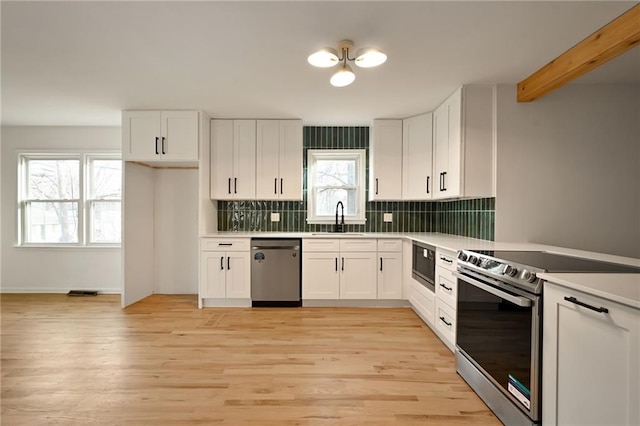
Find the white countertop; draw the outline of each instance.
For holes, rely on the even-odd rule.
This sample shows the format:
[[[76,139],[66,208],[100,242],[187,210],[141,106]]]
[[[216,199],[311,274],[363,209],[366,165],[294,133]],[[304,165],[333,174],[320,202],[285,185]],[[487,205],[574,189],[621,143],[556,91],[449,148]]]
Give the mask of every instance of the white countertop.
[[[640,267],[640,259],[631,258],[534,243],[522,242],[498,242],[440,233],[323,233],[283,232],[221,232],[201,236],[205,238],[250,238],[254,237],[269,238],[399,238],[417,241],[443,249],[455,252],[462,249],[479,250],[519,250],[532,251],[537,250],[597,260],[636,266]],[[538,276],[545,280],[567,287],[640,309],[640,274],[566,273],[543,273]]]
[[[538,276],[548,281],[562,286],[626,305],[640,310],[640,274],[622,274],[600,273],[545,273]]]

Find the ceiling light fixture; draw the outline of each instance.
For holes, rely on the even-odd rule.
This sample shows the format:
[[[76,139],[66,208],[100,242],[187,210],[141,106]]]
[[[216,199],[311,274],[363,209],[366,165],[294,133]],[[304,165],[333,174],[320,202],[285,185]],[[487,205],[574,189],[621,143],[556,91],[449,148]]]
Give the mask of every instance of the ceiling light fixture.
[[[329,47],[321,49],[310,55],[307,60],[311,65],[322,68],[327,68],[332,67],[341,63],[340,69],[331,77],[330,82],[334,87],[344,87],[350,85],[355,79],[355,75],[347,62],[350,61],[363,68],[369,68],[378,66],[384,63],[387,58],[386,54],[375,48],[367,48],[359,50],[355,58],[349,57],[349,52],[353,50],[353,42],[350,40],[342,40],[338,45],[338,50]]]

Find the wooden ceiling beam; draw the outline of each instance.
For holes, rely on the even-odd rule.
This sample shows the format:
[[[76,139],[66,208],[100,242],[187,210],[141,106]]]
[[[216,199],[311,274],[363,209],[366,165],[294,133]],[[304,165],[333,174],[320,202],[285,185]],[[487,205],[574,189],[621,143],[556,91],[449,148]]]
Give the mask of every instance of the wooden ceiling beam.
[[[525,79],[517,84],[517,102],[528,102],[538,99],[632,48],[640,43],[640,3],[632,8],[579,43]]]

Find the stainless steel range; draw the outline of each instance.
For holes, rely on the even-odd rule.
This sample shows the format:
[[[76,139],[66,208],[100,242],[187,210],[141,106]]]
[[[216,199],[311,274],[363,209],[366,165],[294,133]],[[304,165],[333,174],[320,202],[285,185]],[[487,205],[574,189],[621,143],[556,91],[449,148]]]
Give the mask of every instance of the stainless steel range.
[[[458,289],[456,339],[456,367],[458,372],[494,412],[502,422],[508,425],[532,425],[541,423],[542,282],[537,275],[543,272],[579,272],[640,273],[640,268],[541,251],[485,251],[463,250],[458,252]]]

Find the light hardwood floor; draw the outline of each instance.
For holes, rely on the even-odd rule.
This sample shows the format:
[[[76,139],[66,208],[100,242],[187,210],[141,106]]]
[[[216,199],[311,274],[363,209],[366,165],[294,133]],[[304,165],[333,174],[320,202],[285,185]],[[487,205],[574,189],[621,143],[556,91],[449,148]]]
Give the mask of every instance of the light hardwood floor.
[[[2,425],[72,424],[139,425],[173,424],[286,425],[501,424],[455,371],[454,356],[409,308],[325,308],[197,309],[195,296],[152,296],[122,311],[119,306],[119,296],[71,297],[64,295],[1,295]]]

